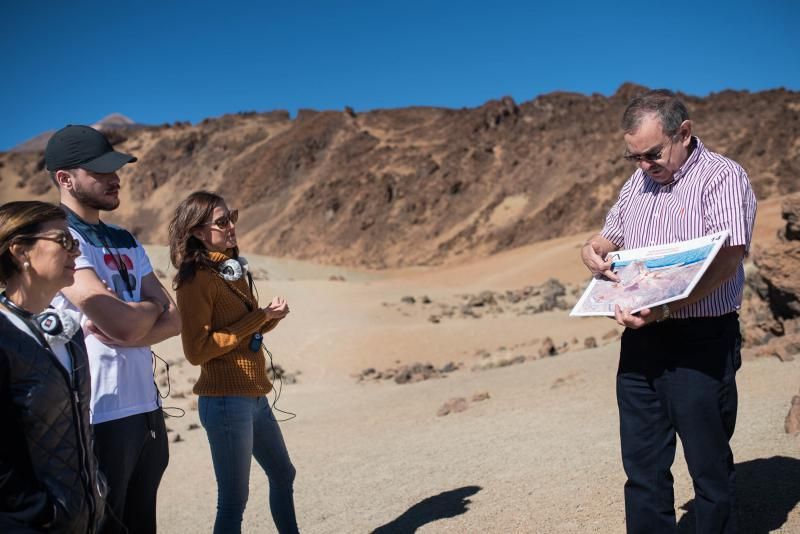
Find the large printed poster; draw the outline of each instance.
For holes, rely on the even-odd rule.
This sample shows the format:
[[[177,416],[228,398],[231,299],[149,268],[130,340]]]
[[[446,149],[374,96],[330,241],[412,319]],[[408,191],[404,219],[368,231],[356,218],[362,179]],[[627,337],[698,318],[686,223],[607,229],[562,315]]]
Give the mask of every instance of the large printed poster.
[[[616,251],[610,254],[612,269],[620,279],[618,283],[602,277],[594,277],[569,316],[613,316],[616,304],[632,313],[683,298],[689,295],[706,270],[730,233],[726,230],[700,238],[658,246]]]

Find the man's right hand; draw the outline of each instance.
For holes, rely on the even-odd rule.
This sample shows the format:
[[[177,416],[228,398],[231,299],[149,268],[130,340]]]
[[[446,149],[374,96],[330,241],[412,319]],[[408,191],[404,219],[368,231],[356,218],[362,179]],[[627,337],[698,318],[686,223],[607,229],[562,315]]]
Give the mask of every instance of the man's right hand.
[[[612,265],[612,261],[603,258],[590,240],[583,247],[581,251],[581,257],[583,262],[593,275],[598,276],[602,276],[613,281],[618,282],[619,278],[611,269]]]

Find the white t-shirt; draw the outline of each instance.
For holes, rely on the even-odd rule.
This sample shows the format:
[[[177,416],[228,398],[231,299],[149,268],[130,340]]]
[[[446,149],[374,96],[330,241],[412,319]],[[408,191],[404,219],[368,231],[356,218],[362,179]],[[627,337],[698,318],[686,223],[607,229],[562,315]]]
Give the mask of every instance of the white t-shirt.
[[[97,424],[159,409],[161,403],[153,375],[153,361],[150,347],[119,347],[106,345],[84,330],[86,347],[89,358],[91,375],[91,423]],[[113,289],[119,298],[127,302],[139,302],[141,298],[141,280],[152,271],[151,263],[143,247],[129,232],[113,225],[87,223],[69,212],[68,223],[72,234],[80,243],[81,254],[76,260],[76,269],[92,269],[107,286]],[[52,302],[53,307],[78,309],[60,293]],[[122,273],[118,267],[122,263],[128,276],[128,285],[123,281]],[[80,322],[83,326],[89,318],[82,314]]]

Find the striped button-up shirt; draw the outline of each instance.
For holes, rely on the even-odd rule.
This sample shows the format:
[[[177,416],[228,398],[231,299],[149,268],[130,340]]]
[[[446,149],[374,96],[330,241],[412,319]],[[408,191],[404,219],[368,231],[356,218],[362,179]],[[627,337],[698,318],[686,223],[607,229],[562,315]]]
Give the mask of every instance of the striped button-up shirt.
[[[736,162],[706,149],[700,140],[694,137],[694,149],[687,160],[674,175],[674,181],[666,185],[658,184],[639,168],[623,186],[618,199],[609,212],[601,235],[621,249],[631,249],[693,239],[727,229],[731,233],[724,246],[743,246],[749,252],[756,211],[756,199],[746,172]],[[740,263],[736,275],[726,281],[704,298],[675,312],[677,318],[718,316],[738,310],[741,304],[744,281],[744,270]]]

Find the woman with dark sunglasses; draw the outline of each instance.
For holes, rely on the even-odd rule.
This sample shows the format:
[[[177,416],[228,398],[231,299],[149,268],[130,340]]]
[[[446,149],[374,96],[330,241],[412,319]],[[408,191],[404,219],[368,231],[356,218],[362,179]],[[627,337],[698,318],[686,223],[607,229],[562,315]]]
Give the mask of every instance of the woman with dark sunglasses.
[[[47,307],[60,289],[73,283],[75,262],[80,249],[67,228],[66,215],[59,207],[42,202],[20,201],[0,206],[0,312],[0,419],[3,425],[3,438],[0,442],[0,532],[29,532],[90,533],[96,531],[104,506],[89,425],[90,381],[88,363],[78,317]]]
[[[285,300],[276,296],[268,306],[261,308],[245,261],[239,257],[235,229],[238,212],[229,210],[223,198],[213,193],[202,191],[193,193],[178,206],[169,227],[171,261],[177,272],[173,283],[183,324],[181,337],[186,358],[202,369],[193,391],[199,396],[198,407],[201,422],[207,433],[219,490],[214,534],[240,532],[243,513],[248,499],[251,458],[255,458],[268,477],[270,512],[280,533],[297,533],[293,495],[294,467],[291,462],[278,424],[274,417],[266,394],[273,388],[267,377],[266,362],[261,341],[262,335],[275,327],[290,312]]]

